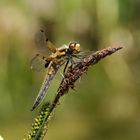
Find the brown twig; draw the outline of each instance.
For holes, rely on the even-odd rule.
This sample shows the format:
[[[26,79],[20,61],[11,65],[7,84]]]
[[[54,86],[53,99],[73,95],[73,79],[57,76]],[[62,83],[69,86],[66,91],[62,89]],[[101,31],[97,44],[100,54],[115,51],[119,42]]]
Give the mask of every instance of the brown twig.
[[[74,68],[70,67],[68,69],[65,75],[65,77],[62,81],[57,91],[57,94],[54,100],[50,111],[52,111],[59,101],[59,98],[67,93],[71,87],[72,89],[74,88],[74,84],[78,78],[79,79],[82,75],[82,74],[86,72],[89,67],[89,66],[93,65],[97,63],[102,59],[107,56],[112,54],[121,49],[123,48],[121,47],[117,47],[111,48],[113,47],[108,47],[108,48],[98,51],[94,53],[92,53],[84,58],[83,61],[79,62]]]

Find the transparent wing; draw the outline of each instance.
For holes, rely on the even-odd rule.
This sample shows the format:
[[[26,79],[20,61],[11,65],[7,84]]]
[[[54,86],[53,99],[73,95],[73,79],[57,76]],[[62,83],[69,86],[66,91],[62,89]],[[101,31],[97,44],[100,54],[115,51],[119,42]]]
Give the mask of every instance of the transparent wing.
[[[48,55],[50,51],[55,53],[56,52],[56,48],[54,44],[49,41],[46,34],[44,30],[42,30],[38,31],[35,35],[35,45],[37,49],[40,53],[46,55],[47,53]]]
[[[41,54],[37,54],[36,56],[32,58],[30,66],[32,70],[33,70],[38,72],[44,68],[45,68],[46,63],[45,58],[46,57],[39,55]]]
[[[76,54],[72,55],[71,63],[74,65],[82,61],[83,61],[84,58],[90,54],[91,54],[91,51],[87,51],[85,52],[81,52],[78,54]]]
[[[79,52],[81,53],[74,55],[78,58],[83,58],[88,55],[92,53],[94,51],[82,51],[84,52]]]

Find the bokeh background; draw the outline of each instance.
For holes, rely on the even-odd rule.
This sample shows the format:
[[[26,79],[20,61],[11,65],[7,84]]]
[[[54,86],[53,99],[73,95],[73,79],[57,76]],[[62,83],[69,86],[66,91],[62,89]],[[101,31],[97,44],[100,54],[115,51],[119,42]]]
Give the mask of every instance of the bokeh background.
[[[45,74],[45,70],[38,73],[30,70],[30,59],[36,54],[36,50],[34,46],[34,34],[39,28],[46,27],[49,38],[58,46],[73,41],[79,42],[83,51],[98,50],[110,46],[125,46],[125,48],[109,57],[106,58],[98,64],[90,68],[86,74],[76,84],[76,91],[71,91],[62,99],[58,108],[56,109],[49,126],[49,130],[45,138],[49,140],[54,140],[58,139],[65,140],[123,140],[140,140],[140,53],[140,0],[53,0],[17,0],[13,1],[7,0],[1,0],[0,3],[0,135],[6,140],[18,140],[23,139],[29,130],[33,119],[38,114],[38,109],[33,112],[30,111],[31,107],[43,80]],[[58,74],[52,84],[47,97],[46,100],[52,100],[55,94],[62,77]]]

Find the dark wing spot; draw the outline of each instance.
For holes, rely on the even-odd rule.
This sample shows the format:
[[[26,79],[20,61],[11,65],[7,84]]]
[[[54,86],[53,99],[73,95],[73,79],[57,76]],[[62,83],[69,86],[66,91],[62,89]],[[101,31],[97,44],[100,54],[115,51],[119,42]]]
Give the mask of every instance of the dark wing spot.
[[[49,62],[46,62],[45,64],[45,68],[47,68],[49,64]]]
[[[44,30],[42,29],[39,31],[44,32]]]
[[[45,59],[44,55],[42,58],[43,59]]]
[[[50,39],[46,38],[46,42]]]

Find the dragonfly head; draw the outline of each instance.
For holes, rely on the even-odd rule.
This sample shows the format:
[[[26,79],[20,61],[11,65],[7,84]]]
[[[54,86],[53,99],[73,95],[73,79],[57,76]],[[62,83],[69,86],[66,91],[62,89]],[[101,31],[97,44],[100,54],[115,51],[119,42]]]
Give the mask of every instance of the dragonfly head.
[[[80,52],[80,44],[76,42],[70,42],[69,44],[69,48],[71,51],[71,52],[75,53],[75,54]]]

